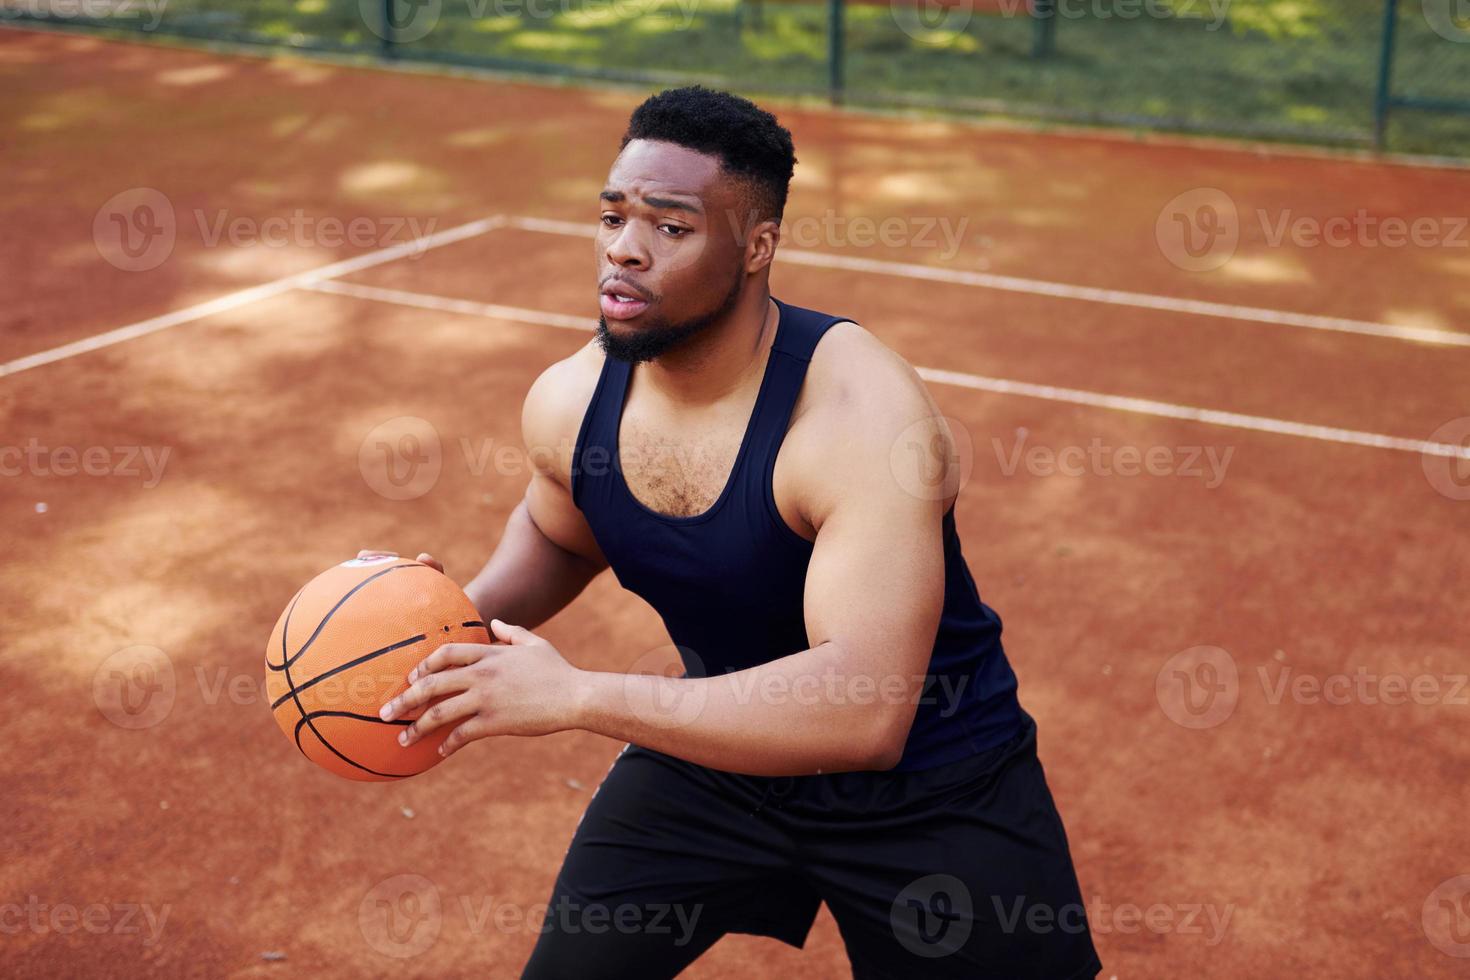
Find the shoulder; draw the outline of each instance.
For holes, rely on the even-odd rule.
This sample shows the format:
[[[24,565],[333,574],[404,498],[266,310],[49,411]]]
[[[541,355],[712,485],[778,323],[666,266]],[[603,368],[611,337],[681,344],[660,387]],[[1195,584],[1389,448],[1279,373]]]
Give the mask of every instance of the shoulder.
[[[845,321],[828,328],[815,349],[798,406],[799,411],[856,411],[868,420],[906,418],[911,422],[913,413],[931,405],[923,382],[912,365],[867,330],[856,323]]]
[[[807,505],[802,508],[819,523],[821,516],[843,500],[866,491],[879,495],[901,490],[947,507],[954,495],[941,488],[953,481],[949,469],[956,464],[953,435],[922,379],[912,365],[863,327],[849,321],[831,326],[815,349],[787,436],[796,457]]]
[[[568,357],[554,363],[543,370],[533,383],[524,400],[521,421],[523,440],[536,468],[566,483],[570,470],[570,457],[584,417],[597,387],[605,356],[594,339]]]

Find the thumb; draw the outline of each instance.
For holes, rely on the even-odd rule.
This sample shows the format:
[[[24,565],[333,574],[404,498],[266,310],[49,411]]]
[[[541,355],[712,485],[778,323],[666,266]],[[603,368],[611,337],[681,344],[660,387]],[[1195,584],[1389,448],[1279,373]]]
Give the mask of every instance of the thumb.
[[[491,631],[495,638],[503,642],[515,645],[524,645],[536,639],[535,635],[525,628],[509,624],[497,619],[492,619],[490,623]]]

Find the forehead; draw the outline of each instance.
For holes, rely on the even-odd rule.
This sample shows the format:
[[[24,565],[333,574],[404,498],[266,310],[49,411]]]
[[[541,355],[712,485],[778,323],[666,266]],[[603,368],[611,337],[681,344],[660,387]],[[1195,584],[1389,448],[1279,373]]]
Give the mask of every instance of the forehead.
[[[608,189],[622,192],[636,198],[650,193],[685,195],[702,199],[718,198],[729,192],[730,181],[724,173],[719,158],[668,142],[645,140],[632,140],[622,151],[612,165],[607,180]]]

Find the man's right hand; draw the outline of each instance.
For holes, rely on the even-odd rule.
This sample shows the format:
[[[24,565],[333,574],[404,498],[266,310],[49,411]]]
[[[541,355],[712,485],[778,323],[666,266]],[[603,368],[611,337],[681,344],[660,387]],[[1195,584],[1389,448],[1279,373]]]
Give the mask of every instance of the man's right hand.
[[[382,557],[398,557],[397,552],[369,549],[364,549],[358,553],[357,558],[362,559]],[[444,570],[441,562],[427,553],[420,553],[415,560],[431,567],[443,574]]]

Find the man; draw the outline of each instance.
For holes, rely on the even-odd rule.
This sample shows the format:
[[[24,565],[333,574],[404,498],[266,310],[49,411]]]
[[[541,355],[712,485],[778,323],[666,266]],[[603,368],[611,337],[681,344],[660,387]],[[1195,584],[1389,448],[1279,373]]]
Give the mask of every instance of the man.
[[[665,91],[636,109],[602,194],[597,254],[601,317],[597,340],[543,372],[526,397],[521,425],[538,467],[493,556],[467,589],[500,643],[441,647],[410,675],[411,688],[383,709],[388,719],[431,705],[404,733],[405,745],[447,726],[446,755],[483,736],[586,729],[629,742],[589,804],[558,876],[544,929],[524,974],[529,978],[672,977],[728,931],[767,935],[800,947],[823,900],[835,917],[857,977],[1083,978],[1098,970],[1064,833],[1035,754],[1034,722],[1020,709],[996,614],[981,602],[961,554],[952,511],[958,481],[949,432],[913,368],[853,322],[774,301],[767,285],[795,159],[789,134],[770,114],[741,98],[696,87]],[[529,629],[552,617],[606,567],[659,612],[685,660],[683,677],[579,671]],[[536,453],[561,444],[572,454]]]

